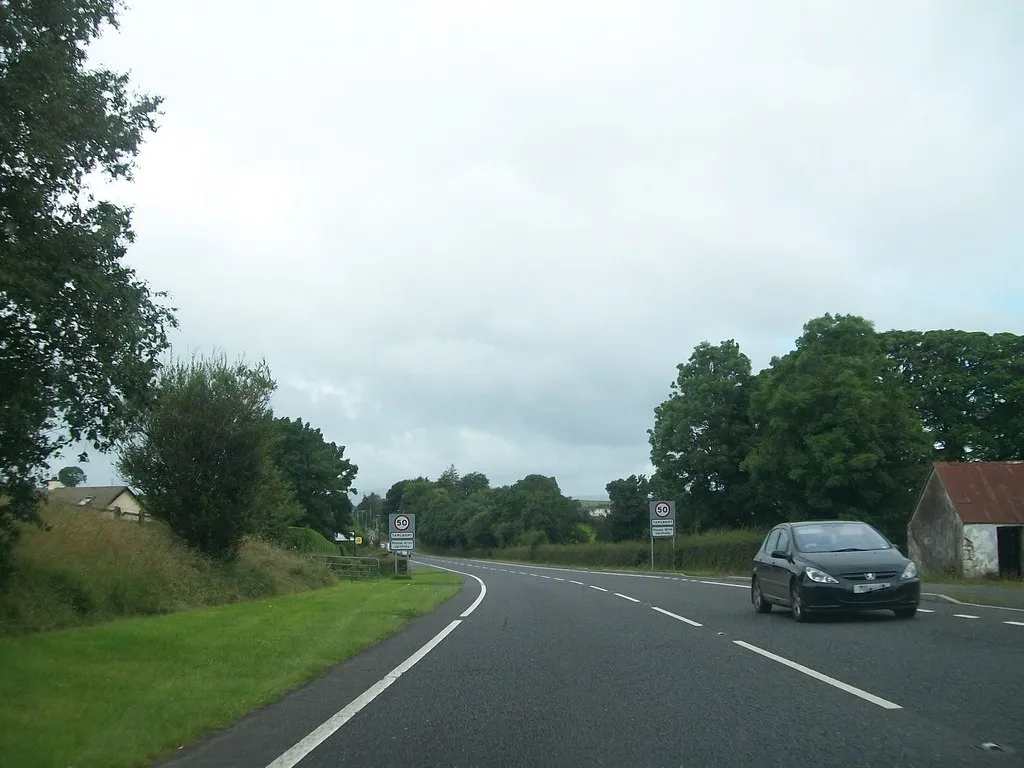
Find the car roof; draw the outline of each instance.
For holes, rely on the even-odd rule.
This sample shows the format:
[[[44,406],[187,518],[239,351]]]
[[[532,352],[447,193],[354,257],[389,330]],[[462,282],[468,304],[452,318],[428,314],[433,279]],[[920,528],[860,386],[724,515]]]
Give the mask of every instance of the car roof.
[[[805,521],[789,522],[788,524],[794,527],[805,526],[824,525],[847,524],[856,524],[869,525],[862,520],[811,520]]]

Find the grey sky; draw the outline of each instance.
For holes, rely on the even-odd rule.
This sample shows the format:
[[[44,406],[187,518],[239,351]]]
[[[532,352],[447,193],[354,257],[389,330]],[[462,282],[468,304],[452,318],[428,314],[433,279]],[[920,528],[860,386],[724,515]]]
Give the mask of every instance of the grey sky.
[[[699,341],[736,338],[758,368],[790,349],[805,320],[828,311],[862,313],[883,327],[1024,331],[1018,214],[1024,185],[1024,108],[1018,98],[1024,6],[1007,2],[680,2],[490,2],[188,1],[134,0],[121,27],[95,47],[95,60],[132,71],[137,86],[167,97],[161,131],[144,146],[136,182],[124,193],[134,206],[138,239],[129,259],[155,288],[170,290],[182,325],[176,352],[220,350],[268,360],[279,383],[275,411],[312,420],[359,464],[358,490],[382,490],[403,476],[436,475],[450,462],[504,484],[532,472],[555,475],[570,495],[600,497],[608,480],[648,469],[647,431],[679,363]],[[89,482],[109,482],[109,463],[94,458]]]

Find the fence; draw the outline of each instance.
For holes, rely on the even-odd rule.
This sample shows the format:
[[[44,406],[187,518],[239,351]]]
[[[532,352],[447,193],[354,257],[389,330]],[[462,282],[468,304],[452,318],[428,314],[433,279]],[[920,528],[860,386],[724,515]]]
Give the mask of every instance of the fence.
[[[342,578],[353,580],[379,580],[381,576],[381,567],[379,558],[335,555],[319,553],[310,553],[310,557],[326,565]]]

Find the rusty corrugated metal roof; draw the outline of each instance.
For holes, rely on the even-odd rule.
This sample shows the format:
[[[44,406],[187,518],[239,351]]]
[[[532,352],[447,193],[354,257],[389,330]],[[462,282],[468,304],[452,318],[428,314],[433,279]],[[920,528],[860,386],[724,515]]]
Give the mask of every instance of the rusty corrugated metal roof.
[[[969,524],[978,523],[1024,525],[1024,461],[1005,462],[935,462],[934,467],[951,501],[963,522]]]

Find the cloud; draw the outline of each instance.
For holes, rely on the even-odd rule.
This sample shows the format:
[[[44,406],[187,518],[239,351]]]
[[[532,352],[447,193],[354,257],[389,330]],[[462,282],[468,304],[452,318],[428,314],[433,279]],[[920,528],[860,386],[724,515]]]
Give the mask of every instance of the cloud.
[[[155,287],[171,290],[183,326],[176,345],[267,358],[281,384],[274,407],[316,423],[360,465],[359,489],[383,489],[403,476],[436,473],[451,463],[509,481],[533,471],[555,475],[569,494],[598,495],[609,480],[646,469],[653,407],[666,396],[675,368],[701,340],[737,339],[758,367],[788,350],[807,318],[826,312],[860,312],[884,328],[957,327],[1024,332],[1016,217],[1024,160],[1018,149],[1024,111],[1013,99],[1023,56],[1013,43],[1024,29],[1024,10],[1008,4],[905,2],[529,2],[299,3],[286,14],[267,2],[193,2],[133,4],[119,34],[102,40],[94,58],[132,71],[135,84],[167,97],[161,131],[143,148],[136,182],[128,189],[139,237],[130,260]]]

